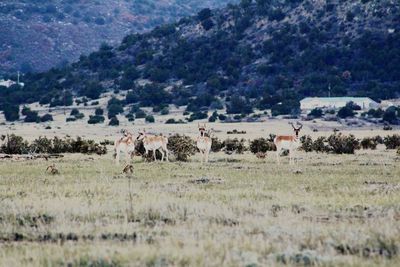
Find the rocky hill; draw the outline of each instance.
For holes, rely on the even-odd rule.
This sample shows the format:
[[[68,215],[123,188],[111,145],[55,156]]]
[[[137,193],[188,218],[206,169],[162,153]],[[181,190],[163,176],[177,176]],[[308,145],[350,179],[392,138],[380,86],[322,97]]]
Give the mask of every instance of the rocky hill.
[[[235,2],[226,0],[207,0],[203,1],[191,0],[167,0],[163,1],[151,0],[110,0],[94,1],[72,0],[52,0],[48,1],[26,0],[0,1],[0,74],[17,70],[28,71],[44,71],[56,66],[61,66],[77,60],[81,54],[87,54],[98,49],[103,42],[113,45],[118,44],[126,34],[137,32],[144,32],[158,25],[175,21],[182,17],[194,14],[206,7],[220,7],[225,6],[227,2]]]
[[[400,96],[400,7],[397,0],[324,1],[318,0],[244,0],[239,4],[216,10],[204,9],[195,16],[185,18],[176,23],[163,25],[148,33],[127,35],[119,46],[103,45],[100,50],[87,56],[82,56],[77,63],[36,75],[25,75],[26,88],[0,91],[1,101],[15,104],[38,101],[43,104],[62,105],[66,95],[94,99],[106,91],[126,91],[126,99],[119,104],[160,107],[170,104],[187,107],[187,111],[196,112],[208,109],[219,109],[226,106],[228,114],[249,114],[256,107],[260,109],[272,109],[273,114],[297,114],[300,99],[305,96],[327,96],[329,87],[331,96],[357,95],[368,96],[378,100]]]

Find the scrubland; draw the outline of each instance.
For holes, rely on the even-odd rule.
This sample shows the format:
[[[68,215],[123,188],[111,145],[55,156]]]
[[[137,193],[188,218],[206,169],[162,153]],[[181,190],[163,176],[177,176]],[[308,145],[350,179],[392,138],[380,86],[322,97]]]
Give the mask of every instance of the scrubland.
[[[373,151],[357,151],[356,155],[335,155],[297,152],[297,166],[290,166],[285,158],[280,165],[276,164],[274,155],[269,153],[264,161],[248,153],[241,155],[210,154],[211,163],[201,165],[197,154],[189,162],[147,163],[138,158],[133,159],[134,171],[132,175],[122,174],[123,165],[116,167],[110,155],[102,156],[67,155],[65,158],[48,161],[43,160],[10,162],[0,161],[0,265],[5,266],[214,266],[270,266],[291,265],[346,266],[398,266],[400,239],[400,159],[396,152],[380,149]],[[45,172],[47,166],[53,163],[61,173],[55,176]]]

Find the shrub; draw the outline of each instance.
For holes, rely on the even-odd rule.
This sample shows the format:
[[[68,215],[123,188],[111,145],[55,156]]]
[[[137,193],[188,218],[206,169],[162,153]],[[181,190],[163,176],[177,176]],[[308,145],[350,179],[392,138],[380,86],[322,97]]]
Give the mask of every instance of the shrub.
[[[104,110],[100,108],[96,108],[95,113],[95,115],[100,116],[102,116],[104,114]]]
[[[30,151],[29,147],[29,143],[26,141],[24,141],[22,137],[12,134],[6,137],[4,142],[1,146],[1,153],[10,154],[25,154],[29,152]]]
[[[153,115],[147,115],[145,119],[146,122],[150,123],[154,123],[155,121],[155,119]]]
[[[94,124],[103,123],[105,120],[104,116],[94,115],[95,116],[90,116],[89,121],[88,119],[88,124]]]
[[[79,114],[79,110],[76,108],[75,108],[71,110],[70,115],[71,116],[77,116],[75,115]]]
[[[400,135],[394,134],[395,135],[387,136],[383,139],[383,143],[385,144],[387,150],[388,149],[395,149],[400,148]]]
[[[112,117],[109,122],[109,126],[119,126],[119,119],[118,121],[117,117]]]
[[[9,121],[15,121],[19,119],[19,106],[17,105],[5,104],[3,109],[4,111],[4,115],[6,120]]]
[[[274,143],[264,138],[257,138],[259,139],[254,139],[250,144],[250,151],[254,154],[256,154],[260,152],[264,153],[268,151],[272,151],[276,150],[276,147]]]
[[[354,117],[355,113],[350,107],[346,106],[344,107],[342,107],[338,112],[337,116],[341,118],[343,118]]]
[[[75,117],[68,117],[67,119],[66,117],[66,122],[73,122],[77,120]]]
[[[135,116],[137,119],[145,118],[146,116],[145,110],[144,112],[142,109],[140,109],[136,111]]]
[[[245,139],[242,139],[240,140],[236,138],[232,139],[227,138],[223,143],[225,153],[230,154],[234,153],[241,154],[247,149],[245,143]]]
[[[338,134],[334,134],[330,136],[329,136],[327,140],[331,151],[336,154],[354,154],[355,150],[360,148],[360,144],[358,140],[353,135],[345,136],[340,133]]]
[[[181,120],[176,120],[173,118],[168,119],[165,123],[168,124],[184,124],[185,122],[180,119]]]
[[[36,123],[40,122],[40,117],[38,116],[38,112],[36,111],[27,111],[26,116],[24,120],[24,122],[30,123],[32,122],[36,122]]]
[[[160,112],[161,115],[168,115],[169,114],[169,110],[168,107],[164,107]]]
[[[53,121],[53,116],[50,114],[46,114],[44,115],[40,118],[41,122],[44,122]]]
[[[313,142],[312,138],[308,135],[306,136],[302,136],[300,139],[301,144],[300,149],[306,152],[310,152],[313,151]]]
[[[83,113],[79,113],[75,115],[75,118],[78,119],[83,119],[84,118],[84,114]]]
[[[366,137],[362,139],[360,143],[362,148],[365,149],[370,149],[375,150],[378,144],[378,141],[374,138],[368,137]]]
[[[183,135],[176,134],[168,138],[168,148],[175,156],[178,161],[186,161],[190,158],[189,157],[195,154],[197,150],[194,140],[191,137]]]
[[[313,142],[312,146],[312,150],[316,152],[329,152],[329,148],[326,144],[327,140],[325,137],[319,137]]]
[[[307,115],[310,117],[317,118],[321,118],[323,116],[323,112],[322,109],[318,108],[314,108],[316,109],[311,110],[309,114]]]
[[[218,152],[219,152],[223,149],[224,145],[224,144],[221,140],[216,137],[212,137],[212,142],[211,151],[215,153]]]
[[[133,122],[135,119],[135,118],[134,114],[130,113],[125,116],[128,120],[129,122]]]
[[[195,120],[200,120],[208,118],[208,116],[207,112],[196,112],[192,114],[191,114],[188,120],[190,122],[191,122]]]

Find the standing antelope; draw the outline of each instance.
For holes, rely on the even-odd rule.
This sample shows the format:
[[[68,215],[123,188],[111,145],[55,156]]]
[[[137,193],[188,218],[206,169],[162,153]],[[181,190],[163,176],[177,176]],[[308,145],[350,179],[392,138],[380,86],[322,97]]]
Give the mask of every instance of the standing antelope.
[[[127,164],[129,160],[129,157],[132,158],[134,154],[135,150],[135,146],[133,136],[131,133],[126,130],[122,130],[121,132],[123,133],[123,137],[118,138],[115,142],[114,147],[114,154],[116,161],[117,166],[119,163],[120,155],[120,153],[122,150],[125,154]]]
[[[295,150],[300,146],[299,133],[303,126],[301,123],[297,122],[297,124],[301,127],[297,128],[292,124],[294,123],[290,123],[293,128],[295,135],[286,136],[280,135],[276,136],[274,140],[274,143],[277,149],[276,153],[277,161],[279,164],[280,162],[280,153],[282,149],[288,150],[289,152],[289,164],[294,163],[293,156]]]
[[[164,159],[164,156],[166,156],[166,161],[169,161],[168,156],[169,153],[167,147],[168,142],[168,138],[163,136],[159,136],[151,135],[146,134],[145,130],[141,131],[140,130],[137,140],[140,141],[142,140],[146,152],[145,152],[148,156],[149,151],[153,152],[154,159],[156,162],[156,151],[159,150],[162,156],[161,161],[165,160]]]
[[[209,158],[209,154],[211,149],[212,143],[212,139],[210,135],[210,131],[206,132],[206,125],[205,123],[202,125],[198,124],[199,134],[200,134],[197,138],[197,148],[199,149],[201,156],[201,161],[203,164],[204,160],[207,164]]]

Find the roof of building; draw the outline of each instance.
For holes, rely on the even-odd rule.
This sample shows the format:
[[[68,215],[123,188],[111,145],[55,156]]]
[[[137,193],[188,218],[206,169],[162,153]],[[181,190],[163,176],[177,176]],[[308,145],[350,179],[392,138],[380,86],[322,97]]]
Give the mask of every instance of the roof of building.
[[[315,101],[316,100],[320,102],[340,102],[344,101],[348,102],[353,101],[368,101],[375,102],[375,101],[368,97],[309,97],[302,99],[301,102]]]

